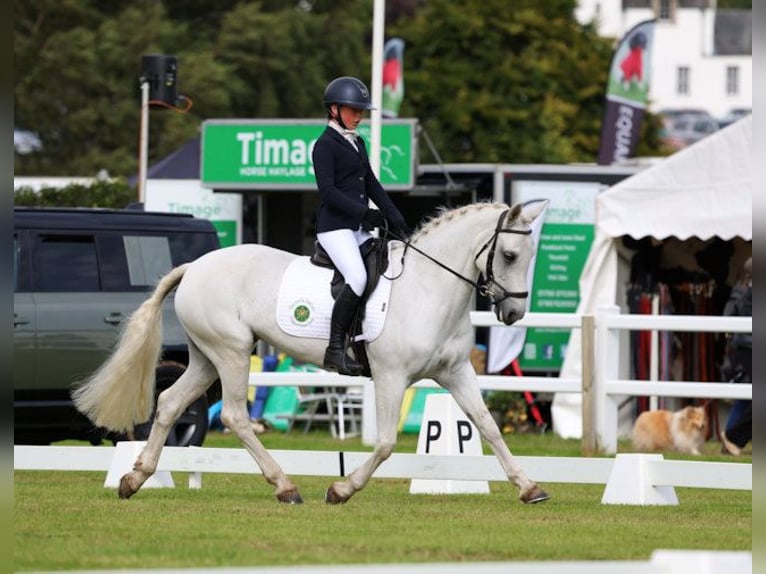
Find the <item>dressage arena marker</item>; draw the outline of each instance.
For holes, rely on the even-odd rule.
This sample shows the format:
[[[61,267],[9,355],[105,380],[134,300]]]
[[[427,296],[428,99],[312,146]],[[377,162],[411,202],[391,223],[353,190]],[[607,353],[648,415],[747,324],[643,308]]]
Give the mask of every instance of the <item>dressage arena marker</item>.
[[[417,453],[421,455],[474,455],[481,456],[483,453],[480,434],[478,430],[459,407],[450,394],[438,393],[426,396],[424,412],[418,438]],[[486,480],[480,481],[412,479],[409,492],[413,494],[436,494],[477,493],[486,494],[490,493],[489,484]]]
[[[146,441],[125,441],[123,442],[118,442],[104,483],[104,487],[111,488],[118,488],[121,477],[132,470],[135,461],[146,444]],[[174,487],[174,482],[172,476],[169,471],[165,470],[159,471],[158,469],[146,482],[142,487],[151,488]]]
[[[639,474],[631,479],[648,485],[752,491],[752,463],[664,460],[661,455],[646,457],[638,467]],[[395,453],[374,472],[373,478],[457,480],[480,480],[508,482],[495,456],[449,455]],[[202,488],[202,473],[228,473],[261,474],[260,469],[244,448],[166,447],[162,450],[157,469],[161,471],[189,473],[189,488]],[[70,446],[38,446],[14,445],[14,470],[106,471],[110,469],[118,447]],[[619,454],[614,458],[555,457],[516,456],[531,479],[544,483],[608,484],[615,464],[622,458],[636,455]],[[368,452],[269,450],[286,473],[296,476],[342,476],[364,463],[369,456]],[[608,504],[644,504],[628,491],[620,498],[610,493]],[[135,449],[135,444],[126,448]]]
[[[624,454],[616,456],[601,502],[605,504],[660,505],[678,505],[678,499],[673,486],[666,486],[654,485],[651,480],[646,480],[650,477],[646,465],[651,461],[659,461],[663,460],[662,454]]]

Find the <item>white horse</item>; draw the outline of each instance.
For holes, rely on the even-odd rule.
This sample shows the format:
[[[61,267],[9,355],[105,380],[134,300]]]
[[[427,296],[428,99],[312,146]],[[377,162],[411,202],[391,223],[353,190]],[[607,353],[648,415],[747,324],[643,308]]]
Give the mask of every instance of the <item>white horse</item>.
[[[549,499],[548,494],[528,478],[511,453],[483,400],[469,356],[475,340],[469,311],[476,286],[492,299],[498,319],[508,326],[523,317],[526,309],[527,269],[534,251],[529,224],[541,213],[547,202],[538,202],[524,209],[520,204],[478,203],[447,211],[423,225],[411,238],[409,249],[399,243],[391,259],[403,256],[401,274],[392,282],[388,312],[381,334],[366,347],[375,390],[378,438],[370,458],[344,479],[333,483],[326,492],[326,503],[343,503],[366,485],[376,469],[391,455],[396,442],[399,413],[405,390],[415,381],[429,377],[448,390],[491,447],[509,479],[517,486],[521,502],[534,503]],[[113,354],[99,370],[73,393],[77,407],[97,425],[123,433],[149,418],[153,405],[155,368],[160,350],[162,325],[161,303],[176,286],[175,310],[188,336],[189,364],[183,375],[158,397],[155,418],[147,443],[131,470],[121,478],[118,495],[129,499],[154,472],[170,428],[188,405],[220,377],[223,395],[222,422],[236,434],[275,489],[278,501],[289,503],[303,502],[296,487],[253,433],[246,404],[251,353],[258,338],[298,359],[321,365],[327,340],[289,336],[277,325],[275,309],[283,273],[297,255],[261,245],[246,244],[214,251],[170,271],[159,282],[153,294],[132,315]],[[485,279],[480,285],[476,280],[482,273]]]

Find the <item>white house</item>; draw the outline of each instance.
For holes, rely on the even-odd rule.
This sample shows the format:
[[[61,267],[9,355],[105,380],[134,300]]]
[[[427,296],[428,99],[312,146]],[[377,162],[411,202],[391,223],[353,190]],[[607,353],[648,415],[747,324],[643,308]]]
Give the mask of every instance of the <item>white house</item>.
[[[649,109],[655,113],[665,109],[692,108],[706,110],[715,117],[721,119],[734,109],[752,109],[752,10],[717,10],[716,0],[580,0],[576,12],[577,20],[584,24],[594,22],[602,36],[620,39],[637,23],[651,19],[657,19],[654,34],[654,47],[651,64]]]

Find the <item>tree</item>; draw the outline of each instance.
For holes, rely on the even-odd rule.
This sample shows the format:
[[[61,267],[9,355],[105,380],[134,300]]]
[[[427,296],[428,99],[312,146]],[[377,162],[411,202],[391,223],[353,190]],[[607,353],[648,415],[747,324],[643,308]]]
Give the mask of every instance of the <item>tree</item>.
[[[139,74],[142,54],[168,53],[178,57],[178,91],[194,104],[185,114],[152,105],[150,112],[149,162],[158,161],[198,134],[202,121],[214,118],[323,118],[321,99],[325,85],[336,76],[355,75],[369,83],[373,0],[263,0],[254,3],[231,0],[139,0],[127,3],[108,0],[15,0],[15,126],[33,131],[42,140],[42,151],[15,156],[15,174],[92,176],[104,169],[113,177],[129,177],[137,174],[140,118]],[[394,0],[388,7],[388,34],[405,38],[405,97],[401,115],[420,119],[444,160],[456,162],[520,162],[551,163],[595,160],[599,143],[607,71],[613,47],[590,27],[579,25],[573,15],[576,0]],[[656,153],[656,125],[649,116],[645,124],[646,136],[640,145],[643,153]]]
[[[442,0],[430,0],[410,19],[393,22],[389,34],[401,36],[406,42],[406,94],[401,115],[419,117],[445,161],[466,162],[563,163],[577,161],[593,161],[597,154],[607,74],[613,47],[610,41],[599,37],[591,27],[579,25],[573,15],[575,0],[560,0],[542,3],[531,0],[469,0],[459,3]]]
[[[201,113],[228,113],[227,93],[221,85],[207,82],[223,75],[222,67],[208,57],[206,45],[187,43],[189,34],[183,25],[167,19],[162,3],[145,0],[137,3],[91,2],[57,2],[53,0],[16,0],[15,45],[17,74],[14,97],[16,125],[32,130],[40,137],[43,148],[40,152],[16,158],[15,172],[57,175],[94,175],[103,168],[113,175],[129,176],[136,173],[140,110],[139,79],[141,56],[146,53],[171,53],[187,64],[188,76],[182,68],[178,74],[181,93],[200,93],[190,116],[154,109],[150,112],[150,156],[161,158],[197,133]]]
[[[14,205],[23,206],[54,207],[96,207],[122,209],[137,201],[136,194],[124,180],[114,181],[96,181],[91,184],[71,184],[61,188],[51,187],[44,187],[38,191],[25,187],[16,190],[14,194]]]

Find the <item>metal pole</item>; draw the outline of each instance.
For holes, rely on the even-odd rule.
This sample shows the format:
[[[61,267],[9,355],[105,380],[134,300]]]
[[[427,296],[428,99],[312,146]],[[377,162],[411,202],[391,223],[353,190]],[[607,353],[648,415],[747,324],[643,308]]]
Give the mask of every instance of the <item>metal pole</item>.
[[[148,127],[149,119],[148,115],[149,85],[148,81],[142,81],[141,86],[141,105],[140,128],[139,155],[139,172],[138,201],[142,204],[145,202],[146,192],[147,168],[148,156],[148,135],[149,131]]]
[[[374,4],[373,23],[372,56],[372,66],[371,89],[372,103],[375,109],[371,113],[371,144],[370,165],[376,177],[380,177],[381,128],[382,114],[382,77],[384,33],[385,23],[385,0],[375,0]]]

